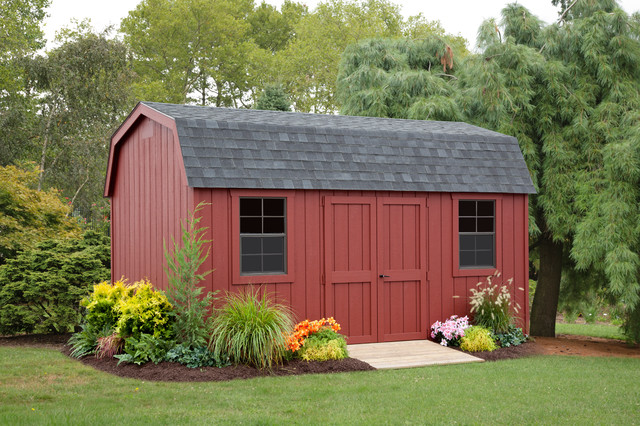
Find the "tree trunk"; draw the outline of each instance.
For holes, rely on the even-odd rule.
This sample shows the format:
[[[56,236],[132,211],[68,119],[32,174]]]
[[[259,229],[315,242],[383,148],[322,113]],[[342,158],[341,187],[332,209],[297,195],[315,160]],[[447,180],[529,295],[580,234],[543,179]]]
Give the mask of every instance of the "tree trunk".
[[[531,311],[530,326],[530,334],[534,336],[551,337],[555,337],[555,323],[557,311],[562,269],[562,261],[563,245],[553,241],[549,234],[543,235],[539,245],[540,257],[540,266],[538,276],[538,280]]]

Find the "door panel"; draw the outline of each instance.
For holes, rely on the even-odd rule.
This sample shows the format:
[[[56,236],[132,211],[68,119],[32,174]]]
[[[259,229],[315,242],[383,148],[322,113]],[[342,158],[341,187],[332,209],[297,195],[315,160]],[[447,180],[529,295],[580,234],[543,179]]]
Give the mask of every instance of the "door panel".
[[[404,340],[426,338],[427,309],[426,282],[427,269],[426,242],[426,204],[424,199],[410,198],[389,198],[378,198],[377,210],[378,220],[378,262],[379,280],[379,296],[378,303],[380,312],[378,334],[379,341]]]
[[[325,233],[325,303],[327,316],[332,316],[341,324],[343,333],[349,336],[349,343],[377,342],[377,282],[375,266],[376,256],[376,222],[375,215],[376,205],[374,197],[325,197],[324,229]]]

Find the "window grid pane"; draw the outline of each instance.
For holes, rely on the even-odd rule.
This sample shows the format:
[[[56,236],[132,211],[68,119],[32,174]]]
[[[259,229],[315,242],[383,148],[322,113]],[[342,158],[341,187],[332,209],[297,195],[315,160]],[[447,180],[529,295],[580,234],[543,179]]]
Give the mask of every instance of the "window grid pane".
[[[240,275],[282,274],[286,274],[286,200],[282,198],[240,198]]]
[[[495,268],[495,201],[491,201],[459,200],[459,223],[459,268]]]

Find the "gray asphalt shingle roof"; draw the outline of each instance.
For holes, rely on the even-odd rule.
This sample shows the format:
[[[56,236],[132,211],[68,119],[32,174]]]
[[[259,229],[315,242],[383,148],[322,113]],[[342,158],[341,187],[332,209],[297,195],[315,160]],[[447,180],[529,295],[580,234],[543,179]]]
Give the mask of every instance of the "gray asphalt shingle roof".
[[[188,182],[191,187],[212,188],[302,189],[458,192],[533,193],[534,188],[516,138],[464,123],[408,120],[205,107],[144,102],[149,107],[175,120]]]

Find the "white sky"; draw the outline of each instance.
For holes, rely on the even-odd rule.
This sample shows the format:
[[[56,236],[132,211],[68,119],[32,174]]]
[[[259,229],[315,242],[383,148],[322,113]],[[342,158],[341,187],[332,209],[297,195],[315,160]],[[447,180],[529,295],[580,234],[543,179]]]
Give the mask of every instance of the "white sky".
[[[505,0],[391,0],[401,6],[403,15],[408,16],[417,14],[421,12],[429,20],[439,20],[446,31],[453,34],[459,33],[469,41],[469,47],[474,48],[477,28],[485,18],[498,17],[502,8],[513,1]],[[52,0],[48,11],[50,16],[45,20],[45,31],[46,39],[50,44],[59,29],[70,24],[71,19],[75,18],[79,20],[89,18],[96,30],[101,30],[110,24],[118,27],[121,19],[126,16],[129,11],[135,8],[137,0],[112,0],[106,1],[84,0]],[[526,7],[545,22],[550,23],[557,19],[557,8],[552,5],[550,0],[519,0],[518,2]],[[630,13],[640,10],[640,0],[618,0],[626,12]],[[313,9],[320,0],[298,0]],[[278,6],[283,3],[283,0],[267,0],[268,3]],[[257,5],[262,0],[256,0]]]

